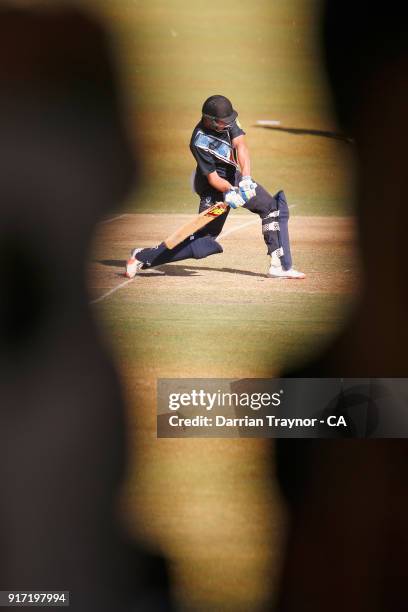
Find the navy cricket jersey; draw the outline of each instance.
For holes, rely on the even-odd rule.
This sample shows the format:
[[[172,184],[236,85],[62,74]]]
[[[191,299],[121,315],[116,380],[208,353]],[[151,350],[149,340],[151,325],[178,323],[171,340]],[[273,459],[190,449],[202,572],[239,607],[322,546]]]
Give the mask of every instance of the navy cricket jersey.
[[[232,140],[238,136],[245,134],[236,119],[232,125],[221,132],[205,128],[202,121],[198,123],[193,132],[190,143],[190,149],[197,162],[197,166],[194,183],[195,191],[201,196],[212,189],[207,180],[207,175],[216,171],[220,177],[225,179],[234,185],[236,172],[239,168],[236,157],[235,151],[232,145]]]

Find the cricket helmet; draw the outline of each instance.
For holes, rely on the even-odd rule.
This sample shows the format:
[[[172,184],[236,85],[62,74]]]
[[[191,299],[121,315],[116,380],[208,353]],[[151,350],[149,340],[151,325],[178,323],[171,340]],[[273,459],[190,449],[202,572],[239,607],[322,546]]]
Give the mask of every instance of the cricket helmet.
[[[221,95],[212,95],[203,103],[202,112],[203,116],[210,119],[215,123],[218,121],[222,121],[226,127],[232,123],[237,118],[238,114],[233,108],[231,101],[227,98]]]

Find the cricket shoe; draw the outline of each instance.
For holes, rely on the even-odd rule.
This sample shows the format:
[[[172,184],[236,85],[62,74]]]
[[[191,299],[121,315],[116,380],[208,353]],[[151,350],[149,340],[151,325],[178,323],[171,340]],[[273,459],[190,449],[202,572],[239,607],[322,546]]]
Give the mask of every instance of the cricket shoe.
[[[284,270],[281,266],[275,266],[271,265],[268,271],[267,276],[272,278],[293,279],[305,279],[305,274],[294,269],[293,267],[288,270]]]
[[[136,254],[142,250],[144,250],[140,248],[135,248],[130,252],[130,257],[126,263],[125,272],[125,276],[130,279],[133,279],[136,275],[142,268],[144,264],[136,258]]]

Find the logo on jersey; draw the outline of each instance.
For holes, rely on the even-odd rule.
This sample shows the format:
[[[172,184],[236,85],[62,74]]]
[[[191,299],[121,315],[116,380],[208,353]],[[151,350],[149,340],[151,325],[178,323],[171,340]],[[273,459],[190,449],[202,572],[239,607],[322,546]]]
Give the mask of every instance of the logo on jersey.
[[[194,140],[194,145],[199,148],[209,153],[215,157],[223,161],[236,167],[238,166],[233,154],[233,149],[230,142],[221,139],[209,134],[205,134],[203,131],[198,131]]]

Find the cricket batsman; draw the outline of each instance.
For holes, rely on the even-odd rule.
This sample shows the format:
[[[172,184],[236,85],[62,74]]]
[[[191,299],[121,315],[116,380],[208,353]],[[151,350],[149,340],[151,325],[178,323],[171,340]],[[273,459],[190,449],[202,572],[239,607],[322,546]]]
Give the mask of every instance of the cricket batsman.
[[[194,181],[194,189],[200,198],[199,213],[212,208],[216,202],[224,202],[227,206],[223,212],[197,231],[172,248],[168,248],[164,242],[153,248],[134,248],[126,265],[125,275],[132,279],[140,270],[190,258],[199,259],[224,251],[217,239],[222,230],[231,208],[235,209],[242,206],[261,218],[263,238],[270,258],[268,276],[273,278],[290,279],[303,279],[306,275],[294,269],[292,265],[288,228],[289,211],[284,192],[279,190],[273,197],[267,190],[252,179],[249,151],[245,139],[245,133],[239,124],[237,112],[233,107],[229,99],[221,95],[213,95],[204,102],[202,109],[202,118],[193,131],[190,143],[190,149],[197,163]]]

